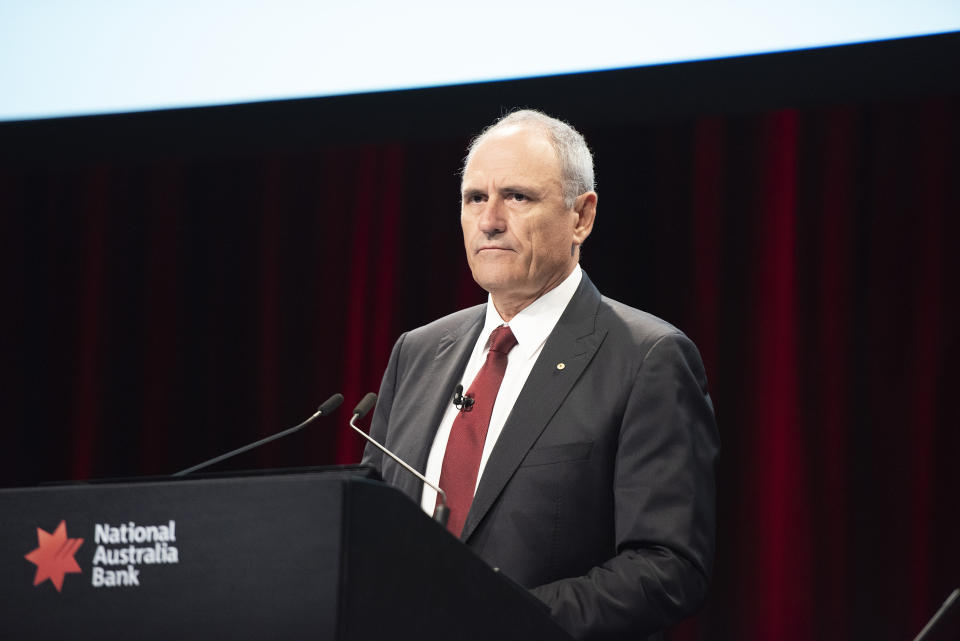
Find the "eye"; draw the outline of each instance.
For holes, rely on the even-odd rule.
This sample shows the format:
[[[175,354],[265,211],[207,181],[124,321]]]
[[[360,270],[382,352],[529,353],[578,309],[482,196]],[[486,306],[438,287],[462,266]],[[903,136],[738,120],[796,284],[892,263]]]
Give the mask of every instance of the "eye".
[[[484,194],[477,192],[472,192],[465,195],[463,199],[465,203],[478,204],[484,202],[486,198]]]
[[[508,199],[517,202],[523,202],[529,200],[526,195],[521,193],[514,192],[508,195]]]

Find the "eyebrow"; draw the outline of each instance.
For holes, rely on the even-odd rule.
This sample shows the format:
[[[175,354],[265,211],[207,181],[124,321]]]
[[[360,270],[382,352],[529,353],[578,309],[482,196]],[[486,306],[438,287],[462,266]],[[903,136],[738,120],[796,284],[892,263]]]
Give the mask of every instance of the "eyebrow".
[[[519,192],[521,193],[538,195],[540,191],[534,188],[535,187],[520,185],[506,185],[500,189],[500,193],[515,193]]]
[[[531,186],[525,185],[514,184],[512,185],[505,185],[498,190],[499,194],[521,193],[532,197],[539,198],[543,197],[541,191]],[[467,188],[463,190],[461,195],[462,199],[467,199],[476,195],[487,195],[487,190],[479,188]]]
[[[542,201],[546,196],[546,190],[542,188],[539,189],[535,187],[527,185],[506,185],[500,189],[501,196],[509,194],[518,193],[524,195],[528,200],[537,201]]]

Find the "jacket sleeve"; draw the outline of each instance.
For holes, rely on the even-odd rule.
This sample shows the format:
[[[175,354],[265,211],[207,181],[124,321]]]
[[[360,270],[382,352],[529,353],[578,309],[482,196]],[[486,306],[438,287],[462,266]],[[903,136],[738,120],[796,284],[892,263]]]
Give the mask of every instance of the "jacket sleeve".
[[[614,469],[615,556],[582,576],[558,580],[532,589],[532,593],[548,605],[554,618],[578,639],[635,639],[664,629],[699,610],[705,597],[714,557],[715,507],[715,465],[719,450],[719,439],[700,355],[691,341],[678,331],[659,338],[646,353],[632,381],[622,416]]]

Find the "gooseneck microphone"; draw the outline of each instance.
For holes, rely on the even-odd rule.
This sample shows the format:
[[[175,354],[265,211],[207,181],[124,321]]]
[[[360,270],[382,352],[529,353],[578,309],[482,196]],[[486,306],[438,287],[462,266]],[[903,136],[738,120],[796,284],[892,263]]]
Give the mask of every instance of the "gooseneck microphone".
[[[947,614],[960,599],[960,588],[957,588],[949,595],[939,609],[916,637],[912,641],[924,641],[931,636],[931,632],[935,630],[939,633],[938,625],[944,619]],[[939,634],[936,634],[931,637],[941,638]]]
[[[463,393],[463,385],[458,383],[454,390],[453,404],[459,411],[469,411],[475,402],[473,397],[468,395],[464,396]]]
[[[338,393],[332,396],[322,403],[314,414],[298,425],[262,439],[214,458],[172,474],[173,478],[187,475],[265,444],[292,434],[306,426],[318,417],[328,415],[342,404],[344,397]]]
[[[381,451],[386,454],[421,481],[432,489],[436,491],[440,499],[437,503],[433,516],[434,520],[445,527],[449,516],[446,493],[438,486],[432,483],[416,470],[355,425],[355,421],[361,419],[372,409],[376,402],[378,396],[372,392],[366,394],[357,405],[349,422],[350,427]]]

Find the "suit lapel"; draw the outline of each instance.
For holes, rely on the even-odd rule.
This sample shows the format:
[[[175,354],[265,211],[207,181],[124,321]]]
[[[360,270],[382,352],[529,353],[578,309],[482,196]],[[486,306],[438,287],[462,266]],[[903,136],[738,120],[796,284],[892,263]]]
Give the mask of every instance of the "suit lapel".
[[[606,331],[595,327],[600,295],[584,272],[580,286],[549,337],[520,394],[507,420],[487,463],[460,539],[466,541],[482,520],[520,464],[590,362],[606,335]],[[557,368],[557,363],[565,363],[562,369]]]
[[[430,449],[448,404],[451,400],[456,379],[463,372],[483,325],[485,316],[485,305],[480,305],[478,313],[440,338],[433,360],[422,373],[416,374],[418,381],[417,385],[427,392],[416,401],[420,404],[420,409],[409,423],[411,430],[409,438],[404,439],[403,445],[397,449],[396,454],[424,474]],[[397,485],[406,493],[419,502],[422,490],[422,482],[405,470],[397,479]]]

